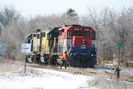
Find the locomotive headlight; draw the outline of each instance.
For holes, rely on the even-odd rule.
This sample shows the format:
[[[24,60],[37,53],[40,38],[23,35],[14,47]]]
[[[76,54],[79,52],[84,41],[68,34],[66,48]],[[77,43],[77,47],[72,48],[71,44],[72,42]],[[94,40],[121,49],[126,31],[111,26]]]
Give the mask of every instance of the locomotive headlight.
[[[70,56],[74,54],[70,53]]]
[[[76,55],[76,53],[73,53],[73,55]]]
[[[90,55],[93,56],[93,54]]]

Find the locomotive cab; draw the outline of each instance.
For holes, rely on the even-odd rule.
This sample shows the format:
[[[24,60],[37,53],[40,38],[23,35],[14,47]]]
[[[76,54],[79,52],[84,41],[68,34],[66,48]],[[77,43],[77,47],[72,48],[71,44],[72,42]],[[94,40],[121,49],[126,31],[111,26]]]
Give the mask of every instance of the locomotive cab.
[[[30,33],[30,34],[26,36],[27,40],[27,43],[31,44],[31,53],[26,54],[26,61],[31,63],[31,62],[35,61],[34,62],[38,61],[36,60],[37,56],[35,54],[39,52],[40,52],[40,35],[41,31],[42,30],[38,29],[32,33]]]

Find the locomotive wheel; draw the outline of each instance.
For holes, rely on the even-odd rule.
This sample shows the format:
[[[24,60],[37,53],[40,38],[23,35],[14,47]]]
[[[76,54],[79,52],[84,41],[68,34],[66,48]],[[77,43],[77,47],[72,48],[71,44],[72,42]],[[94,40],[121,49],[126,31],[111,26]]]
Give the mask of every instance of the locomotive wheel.
[[[44,64],[45,62],[46,64],[45,59],[44,57],[40,57],[40,62]]]
[[[94,68],[93,62],[92,61],[94,60],[90,59],[89,58],[88,62],[87,62],[90,68]]]
[[[31,58],[27,58],[27,61],[30,63],[34,62],[33,61],[33,59]]]

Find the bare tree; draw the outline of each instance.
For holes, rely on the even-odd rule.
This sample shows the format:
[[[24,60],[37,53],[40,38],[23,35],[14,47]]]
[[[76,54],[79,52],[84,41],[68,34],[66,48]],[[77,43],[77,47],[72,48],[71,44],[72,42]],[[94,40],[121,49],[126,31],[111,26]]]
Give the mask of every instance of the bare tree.
[[[60,15],[54,14],[50,15],[47,16],[47,15],[42,16],[38,15],[35,17],[27,20],[23,18],[22,17],[17,20],[18,21],[13,21],[12,24],[9,25],[4,28],[2,34],[3,39],[2,39],[4,43],[7,43],[7,54],[9,54],[18,58],[22,55],[21,50],[21,45],[24,41],[25,43],[26,38],[25,40],[26,35],[27,35],[32,32],[36,30],[37,29],[41,29],[43,30],[55,27],[64,25],[65,24],[71,24],[75,22],[76,21],[73,21],[69,19],[67,19],[67,17],[63,14]]]
[[[132,53],[129,53],[129,46],[131,41],[130,40],[132,39],[130,39],[132,36],[132,31],[133,33],[132,28],[133,28],[131,19],[133,19],[133,18],[129,16],[133,14],[128,14],[130,13],[128,9],[126,8],[122,8],[122,10],[119,14],[118,18],[115,24],[114,25],[113,27],[112,25],[113,34],[114,34],[112,38],[113,42],[117,44],[118,43],[122,43],[123,44],[121,50],[121,54],[120,52],[123,61],[127,59],[124,58],[127,57]],[[119,52],[117,51],[116,51],[117,53]]]
[[[118,50],[117,43],[121,43],[123,44],[121,54],[123,56],[128,56],[129,54],[129,45],[131,41],[130,42],[132,35],[131,37],[132,32],[133,24],[132,26],[133,20],[132,22],[133,16],[133,14],[131,14],[132,8],[121,8],[121,12],[120,10],[119,12],[113,8],[104,7],[104,8],[100,10],[96,8],[94,11],[94,8],[89,8],[88,6],[88,12],[89,12],[88,16],[84,17],[81,22],[84,24],[87,24],[91,26],[97,31],[98,49],[98,54],[106,59],[111,59],[113,58],[113,54],[117,55],[118,54]]]
[[[56,27],[60,26],[58,27],[68,24],[75,24],[79,22],[76,20],[69,19],[67,18],[68,16],[64,13],[62,14],[58,14],[44,15],[45,16],[38,15],[35,17],[30,19],[29,24],[28,22],[29,28],[29,29],[33,29],[31,30],[35,29],[34,30],[39,28],[40,29],[44,30],[47,29],[55,27]]]
[[[127,8],[122,8],[119,12],[113,8],[104,7],[103,9],[99,10],[99,8],[92,8],[88,7],[88,14],[83,16],[80,19],[79,17],[75,19],[68,18],[68,16],[66,13],[60,14],[55,14],[40,16],[42,15],[37,15],[36,17],[28,18],[28,20],[25,19],[21,17],[20,19],[20,15],[21,16],[14,8],[10,8],[6,7],[0,11],[0,29],[3,29],[2,34],[2,42],[7,43],[7,47],[8,53],[15,56],[17,55],[21,55],[21,44],[26,41],[25,40],[26,35],[27,35],[31,32],[35,31],[37,29],[41,29],[43,30],[55,27],[60,26],[67,24],[75,24],[79,23],[83,25],[88,25],[95,29],[97,31],[98,51],[99,56],[102,56],[104,59],[109,60],[113,59],[113,54],[118,55],[118,50],[117,43],[121,43],[120,42],[123,44],[121,53],[122,55],[127,57],[128,56],[131,58],[133,58],[133,53],[132,55],[133,49],[133,42],[132,38],[133,28],[133,7]]]
[[[20,17],[20,13],[16,11],[14,7],[12,6],[6,6],[0,10],[0,25],[2,25],[2,27],[5,27],[9,25],[13,22],[18,20]]]
[[[12,56],[13,57],[17,59],[21,58],[22,53],[21,52],[21,44],[25,42],[25,38],[27,34],[28,29],[27,28],[27,22],[23,19],[19,19],[21,20],[17,21],[17,23],[11,23],[13,24],[3,29],[2,34],[2,42],[7,44],[7,54]]]
[[[5,28],[10,25],[14,22],[18,20],[20,17],[20,13],[16,11],[14,7],[10,5],[11,6],[6,6],[1,9],[0,10],[0,37],[1,35],[2,29]],[[0,43],[1,41],[1,36],[0,38]]]
[[[89,8],[88,6],[88,12],[89,12],[88,16],[89,22],[88,24],[92,23],[91,24],[91,25],[97,32],[97,41],[98,45],[97,43],[98,47],[98,56],[102,56],[104,59],[108,59],[108,60],[112,59],[113,54],[113,50],[112,48],[114,47],[110,47],[113,45],[111,45],[112,43],[110,41],[110,36],[108,39],[109,32],[110,30],[109,25],[111,21],[110,16],[111,16],[110,13],[110,9],[107,7],[105,7],[102,11],[98,11],[100,10],[96,8],[94,11],[94,8]]]

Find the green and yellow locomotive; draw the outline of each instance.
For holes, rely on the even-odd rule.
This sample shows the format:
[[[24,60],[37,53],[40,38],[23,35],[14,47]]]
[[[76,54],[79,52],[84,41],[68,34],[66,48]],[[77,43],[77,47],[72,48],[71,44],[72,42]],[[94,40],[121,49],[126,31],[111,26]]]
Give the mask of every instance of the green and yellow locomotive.
[[[28,62],[33,63],[31,62],[39,63],[54,64],[56,64],[56,60],[58,56],[56,55],[58,55],[57,51],[58,39],[58,31],[59,27],[55,27],[55,28],[48,30],[42,30],[38,29],[32,33],[30,33],[27,37],[27,41],[30,45],[31,43],[31,53],[27,53],[26,56],[27,63]]]

